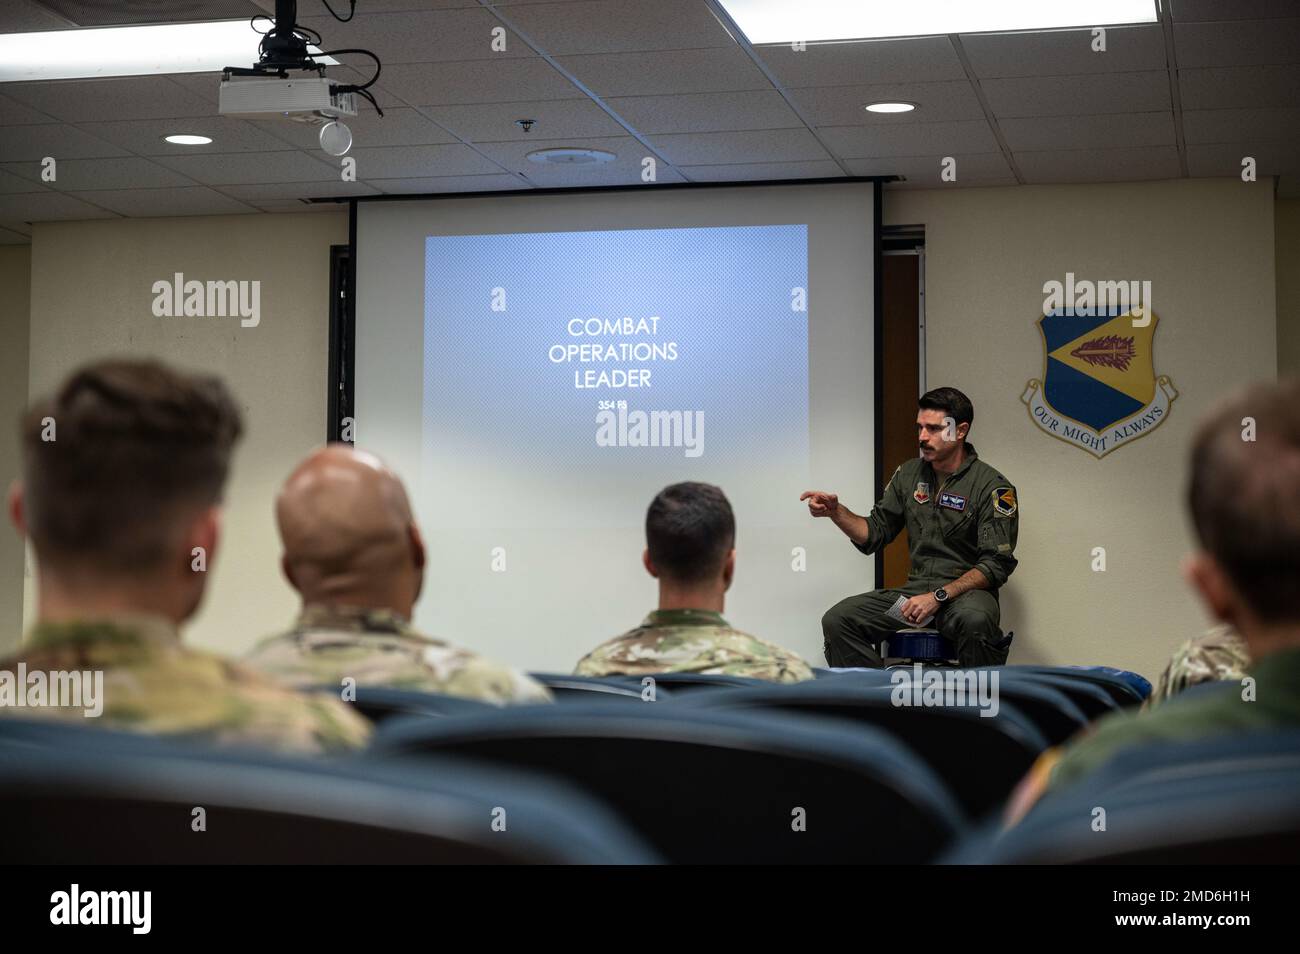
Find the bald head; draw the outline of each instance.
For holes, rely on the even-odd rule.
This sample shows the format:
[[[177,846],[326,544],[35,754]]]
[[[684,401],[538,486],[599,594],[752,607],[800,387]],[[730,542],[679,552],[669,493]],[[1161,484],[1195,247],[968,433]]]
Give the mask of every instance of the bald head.
[[[292,472],[276,500],[276,516],[284,551],[283,564],[286,575],[307,603],[327,603],[391,610],[408,619],[419,593],[423,575],[424,551],[406,493],[398,477],[373,455],[337,443],[313,452]]]

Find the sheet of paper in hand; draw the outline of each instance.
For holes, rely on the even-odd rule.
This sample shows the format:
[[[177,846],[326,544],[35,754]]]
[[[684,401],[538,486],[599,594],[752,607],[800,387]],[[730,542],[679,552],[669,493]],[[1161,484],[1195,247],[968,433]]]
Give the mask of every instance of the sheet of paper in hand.
[[[893,605],[886,611],[886,615],[902,622],[906,623],[911,627],[919,628],[928,626],[934,619],[933,614],[918,623],[913,623],[902,615],[902,607],[910,597],[906,596],[899,596]]]

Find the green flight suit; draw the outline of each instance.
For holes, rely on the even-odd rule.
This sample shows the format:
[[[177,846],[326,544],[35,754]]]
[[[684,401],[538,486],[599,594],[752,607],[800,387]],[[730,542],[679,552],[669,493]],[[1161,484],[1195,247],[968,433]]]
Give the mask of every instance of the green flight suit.
[[[1018,533],[1018,504],[1014,486],[995,469],[980,460],[974,447],[967,443],[962,465],[944,481],[939,481],[930,463],[915,457],[897,468],[879,502],[867,517],[870,534],[866,543],[854,545],[865,554],[875,554],[896,538],[904,527],[908,530],[911,569],[904,587],[873,591],[846,598],[827,611],[822,618],[825,655],[830,667],[881,667],[880,641],[909,625],[884,614],[900,595],[912,596],[936,590],[975,568],[989,580],[989,590],[970,590],[942,605],[930,626],[953,643],[962,666],[999,665],[1006,661],[997,591],[1018,564],[1013,554]]]

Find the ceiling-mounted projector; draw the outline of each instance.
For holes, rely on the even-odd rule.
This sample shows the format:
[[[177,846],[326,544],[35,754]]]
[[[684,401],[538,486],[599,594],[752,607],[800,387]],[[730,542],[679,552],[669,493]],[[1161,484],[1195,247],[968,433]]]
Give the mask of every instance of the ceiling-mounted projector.
[[[357,116],[356,94],[352,92],[338,92],[334,83],[324,77],[299,77],[286,79],[222,79],[219,91],[219,111],[221,115],[241,119],[264,119],[282,117],[314,125],[323,125],[337,119]]]

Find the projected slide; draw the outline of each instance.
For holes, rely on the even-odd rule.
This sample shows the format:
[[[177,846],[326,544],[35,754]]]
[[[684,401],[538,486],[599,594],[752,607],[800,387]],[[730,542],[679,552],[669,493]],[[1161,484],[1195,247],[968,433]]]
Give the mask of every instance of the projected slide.
[[[438,526],[470,526],[483,515],[467,498],[479,499],[484,488],[500,487],[490,504],[494,524],[531,528],[638,526],[650,496],[665,484],[690,478],[716,483],[738,495],[752,525],[787,525],[803,516],[791,503],[809,479],[809,384],[808,226],[803,224],[427,236],[425,242],[422,472]]]

